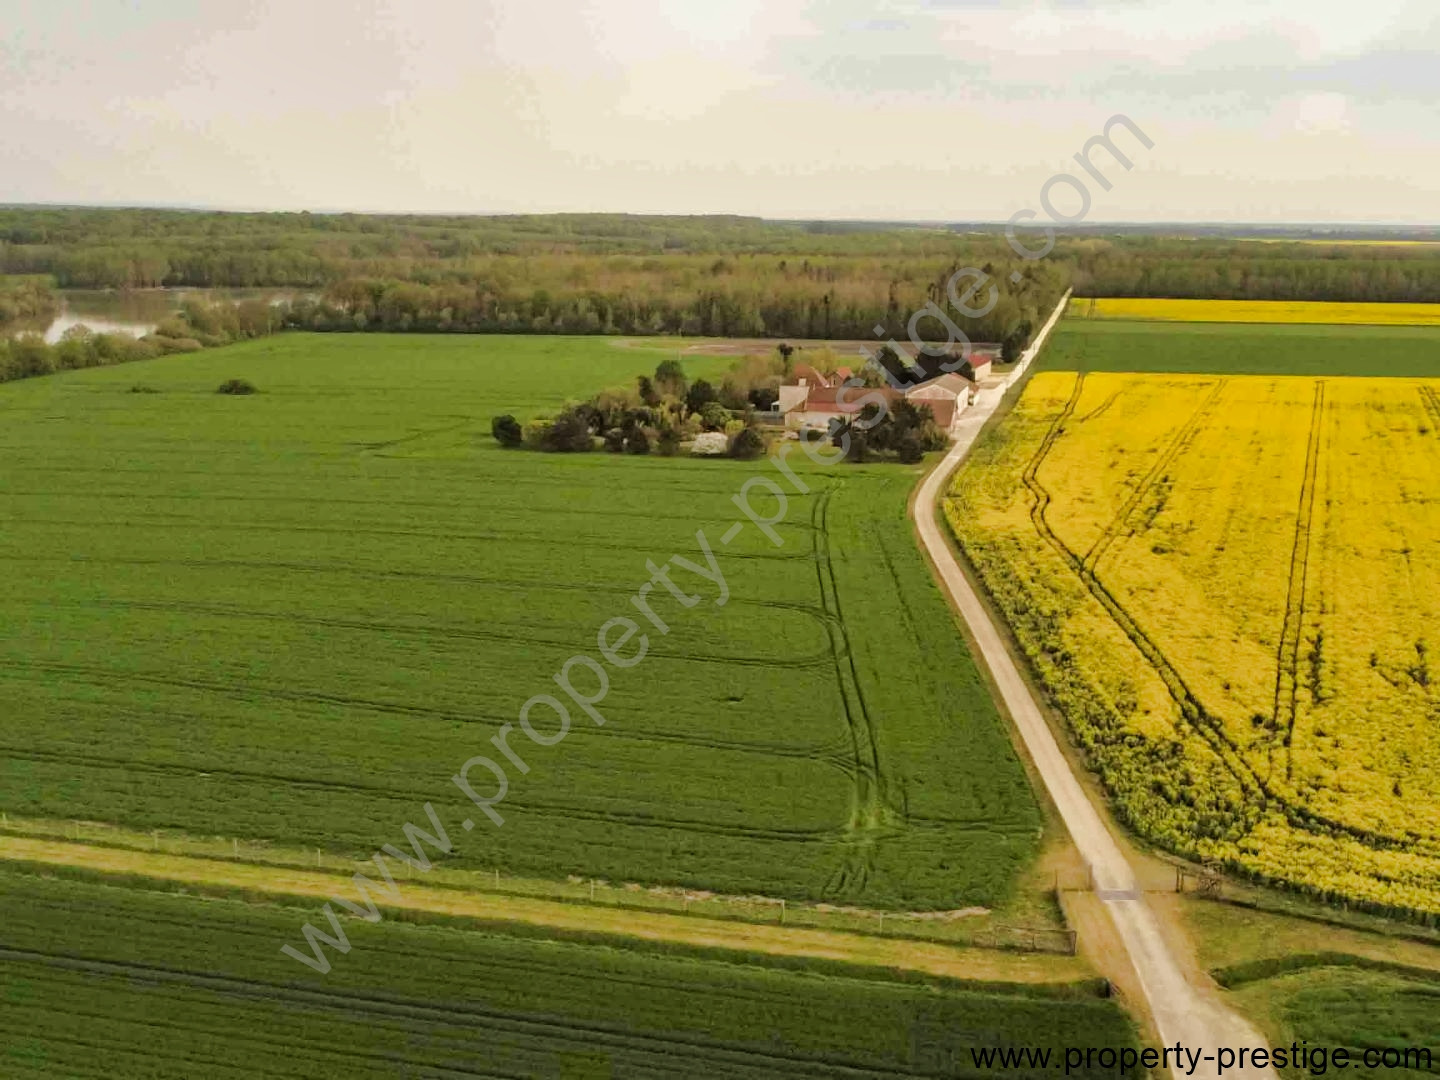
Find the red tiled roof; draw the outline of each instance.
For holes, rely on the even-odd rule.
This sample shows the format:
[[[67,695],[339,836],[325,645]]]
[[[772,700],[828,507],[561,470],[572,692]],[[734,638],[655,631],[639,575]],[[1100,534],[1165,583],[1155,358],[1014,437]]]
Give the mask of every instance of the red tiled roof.
[[[903,397],[899,392],[888,389],[869,389],[858,386],[839,386],[835,387],[819,387],[811,389],[802,411],[831,412],[843,414],[857,413],[866,405],[874,401],[873,395],[879,394],[890,406]]]
[[[814,387],[825,387],[829,385],[829,380],[809,363],[800,362],[794,365],[793,374],[797,384],[801,378],[806,380],[807,385]]]

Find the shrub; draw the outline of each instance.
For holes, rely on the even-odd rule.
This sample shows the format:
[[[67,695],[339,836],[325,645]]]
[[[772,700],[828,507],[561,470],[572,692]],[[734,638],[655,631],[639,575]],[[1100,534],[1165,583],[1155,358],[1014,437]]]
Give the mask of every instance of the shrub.
[[[666,427],[659,433],[656,444],[657,451],[662,455],[667,457],[674,456],[678,453],[681,443],[681,434],[673,428]]]
[[[638,426],[633,428],[625,440],[625,451],[633,454],[648,454],[650,450],[650,440],[644,428]]]
[[[729,439],[721,432],[707,432],[697,436],[692,445],[691,450],[692,455],[699,456],[722,456],[727,453]]]
[[[686,395],[686,407],[692,413],[700,413],[707,404],[717,402],[717,393],[715,389],[708,381],[701,379],[691,385]]]
[[[145,384],[134,384],[129,388],[128,393],[135,394],[157,394],[161,392],[158,389]]]
[[[929,451],[945,450],[949,444],[949,436],[932,420],[922,421],[919,431],[919,439],[924,450]]]
[[[899,462],[907,464],[914,464],[923,460],[925,449],[919,435],[913,431],[908,431],[897,440],[895,447]]]
[[[552,421],[541,418],[537,418],[527,421],[523,426],[523,443],[527,448],[537,450],[543,449],[548,445],[551,435]]]
[[[586,452],[593,449],[593,440],[587,416],[577,410],[566,410],[555,418],[543,443],[544,449],[561,452]]]
[[[762,411],[768,411],[773,410],[779,397],[778,387],[767,386],[755,388],[749,391],[748,398],[749,403],[755,408]]]
[[[706,431],[722,431],[731,419],[731,413],[717,401],[711,401],[704,405],[699,415]]]
[[[607,451],[613,453],[621,453],[625,448],[625,436],[623,431],[619,428],[611,428],[604,434],[604,446]]]
[[[763,455],[765,451],[765,443],[763,438],[756,429],[747,427],[735,435],[730,445],[730,456],[740,460],[753,460]]]
[[[232,378],[221,384],[217,390],[218,393],[228,395],[250,395],[258,392],[256,387],[245,379]]]
[[[145,339],[152,342],[162,354],[181,353],[187,353],[199,351],[205,347],[205,343],[192,337],[182,337],[174,338],[156,335],[152,335]]]
[[[504,447],[518,447],[524,442],[524,433],[522,427],[513,415],[505,414],[495,417],[492,421],[492,436]]]

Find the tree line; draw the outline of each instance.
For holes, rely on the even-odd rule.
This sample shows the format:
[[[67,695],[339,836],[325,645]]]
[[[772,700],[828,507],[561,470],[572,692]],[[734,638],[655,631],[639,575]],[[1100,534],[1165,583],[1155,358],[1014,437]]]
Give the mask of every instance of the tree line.
[[[1395,244],[1382,240],[1243,236],[1196,231],[1079,228],[1058,231],[1053,251],[1043,259],[1021,259],[997,226],[938,227],[891,224],[775,222],[743,217],[639,217],[626,215],[444,216],[213,213],[192,211],[18,207],[0,209],[0,275],[41,275],[60,288],[265,287],[296,290],[289,324],[309,329],[459,332],[664,334],[875,340],[874,327],[904,342],[909,316],[930,301],[946,307],[944,283],[955,269],[972,265],[990,271],[1001,300],[984,318],[954,320],[974,340],[1001,343],[1039,325],[1065,287],[1073,285],[1077,295],[1440,302],[1440,243]],[[918,337],[942,340],[947,330],[932,319],[919,324]]]

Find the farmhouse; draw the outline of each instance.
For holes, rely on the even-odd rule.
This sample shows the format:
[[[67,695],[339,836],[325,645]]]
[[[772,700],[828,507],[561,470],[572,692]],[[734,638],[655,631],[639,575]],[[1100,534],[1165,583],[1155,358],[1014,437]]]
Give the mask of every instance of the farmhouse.
[[[842,386],[849,370],[841,369],[828,376],[807,364],[796,364],[793,383],[781,384],[776,407],[788,429],[825,429],[832,418],[857,414],[872,394],[879,394],[892,403],[903,398],[930,408],[937,424],[944,432],[953,432],[961,414],[973,402],[980,383],[990,374],[990,357],[975,354],[965,371],[948,372],[926,380],[902,391]]]
[[[781,386],[778,407],[787,428],[799,430],[808,429],[826,429],[832,419],[854,417],[879,394],[890,406],[904,396],[897,391],[889,389],[872,389],[839,385],[811,386],[802,378],[799,384]]]

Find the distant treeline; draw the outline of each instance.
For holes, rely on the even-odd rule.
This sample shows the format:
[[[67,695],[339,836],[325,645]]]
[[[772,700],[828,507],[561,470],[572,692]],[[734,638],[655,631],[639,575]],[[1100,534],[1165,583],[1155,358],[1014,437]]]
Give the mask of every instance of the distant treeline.
[[[1324,243],[1205,238],[1150,237],[1108,244],[1076,260],[1072,278],[1077,296],[1399,302],[1440,302],[1440,242],[1415,244]]]
[[[557,215],[501,217],[226,213],[21,207],[0,210],[0,274],[46,275],[61,287],[105,288],[192,287],[289,287],[315,296],[296,306],[296,325],[328,330],[661,334],[874,339],[875,325],[904,340],[906,319],[930,300],[945,306],[944,282],[960,266],[986,267],[993,275],[1002,300],[984,320],[956,320],[976,340],[1003,341],[1039,324],[1067,284],[1080,295],[1440,302],[1440,245],[1310,241],[1087,228],[1060,233],[1053,253],[1041,260],[1021,259],[998,228],[776,222],[740,217],[647,217],[620,215]],[[919,330],[929,340],[945,333],[930,319]]]

